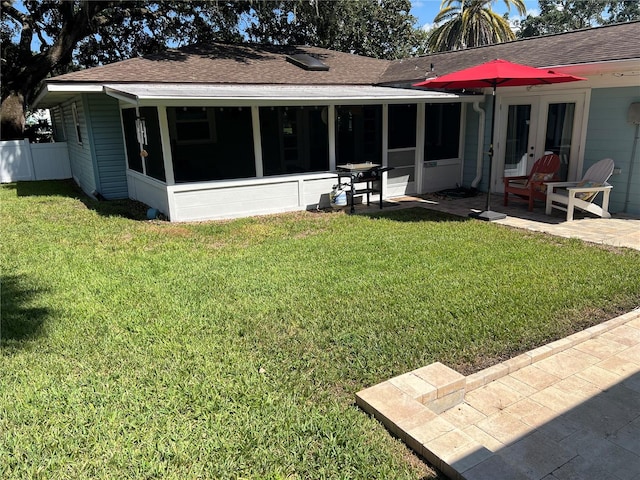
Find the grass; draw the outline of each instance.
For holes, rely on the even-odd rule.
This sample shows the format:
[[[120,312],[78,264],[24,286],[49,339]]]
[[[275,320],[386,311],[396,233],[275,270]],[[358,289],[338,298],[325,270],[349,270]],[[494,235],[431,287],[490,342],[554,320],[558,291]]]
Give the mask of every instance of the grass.
[[[144,220],[145,208],[133,202],[94,202],[79,195],[67,182],[16,183],[0,188],[2,288],[0,411],[0,478],[248,478],[265,479],[362,478],[429,479],[436,475],[354,404],[355,391],[437,360],[467,373],[640,305],[640,252],[601,247],[448,216],[421,209],[390,211],[370,216],[307,212],[221,222],[178,224]]]

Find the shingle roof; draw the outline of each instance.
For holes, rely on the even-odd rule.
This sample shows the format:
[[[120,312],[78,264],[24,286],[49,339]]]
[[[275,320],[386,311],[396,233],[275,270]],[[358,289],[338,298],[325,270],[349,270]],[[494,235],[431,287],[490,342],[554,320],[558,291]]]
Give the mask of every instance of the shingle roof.
[[[536,37],[499,44],[394,61],[382,60],[314,47],[296,46],[234,45],[216,43],[208,45],[195,45],[88,69],[51,78],[46,82],[143,83],[255,84],[290,85],[380,85],[413,83],[429,76],[441,75],[499,58],[536,67],[551,67],[633,59],[640,59],[640,22],[630,22],[540,37]],[[328,71],[307,71],[286,61],[286,55],[306,53],[318,58],[330,67]]]
[[[439,76],[498,58],[535,67],[552,67],[640,58],[640,21],[606,26],[541,37],[535,37],[499,44],[394,61],[380,78],[380,84],[403,83],[420,81],[429,76]],[[430,65],[434,67],[432,74]]]
[[[47,82],[73,82],[118,83],[128,82],[145,83],[267,84],[312,85],[374,85],[391,62],[314,47],[268,46],[216,44],[205,45],[194,45],[157,54],[145,56],[67,74],[52,78]],[[306,53],[318,58],[329,67],[329,71],[307,71],[286,61],[286,54]]]

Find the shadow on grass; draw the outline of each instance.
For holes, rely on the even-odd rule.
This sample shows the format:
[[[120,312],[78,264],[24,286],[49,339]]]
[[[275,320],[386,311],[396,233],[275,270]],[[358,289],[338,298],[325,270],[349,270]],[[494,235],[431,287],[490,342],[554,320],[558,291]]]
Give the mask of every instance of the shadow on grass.
[[[83,203],[87,208],[92,210],[105,217],[112,217],[114,216],[126,218],[133,220],[147,220],[146,213],[149,207],[141,202],[128,199],[106,200],[97,200],[90,197],[81,190],[73,180],[54,180],[52,181],[41,181],[19,182],[3,187],[6,188],[14,188],[18,197],[63,197],[76,199]]]
[[[46,181],[22,181],[5,186],[5,188],[14,188],[18,197],[57,197],[75,198],[79,199],[83,194],[72,180],[48,180]]]
[[[466,222],[471,220],[469,218],[423,208],[419,207],[411,207],[402,209],[363,213],[362,216],[366,216],[374,219],[381,218],[387,219],[400,222]]]
[[[0,323],[0,345],[4,346],[19,347],[41,335],[45,320],[50,312],[47,308],[30,306],[31,302],[46,291],[33,286],[24,276],[4,275],[0,277],[1,316]]]

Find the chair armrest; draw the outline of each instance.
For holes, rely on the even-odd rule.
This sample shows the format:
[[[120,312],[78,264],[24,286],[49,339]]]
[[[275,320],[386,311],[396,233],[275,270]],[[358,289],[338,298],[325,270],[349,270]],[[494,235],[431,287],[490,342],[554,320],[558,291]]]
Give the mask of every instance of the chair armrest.
[[[527,176],[512,176],[508,177],[503,177],[503,179],[504,187],[507,188],[512,183],[516,186],[520,185],[523,189],[527,183],[529,177]]]
[[[572,187],[566,189],[571,193],[575,192],[576,193],[589,192],[602,191],[613,188],[613,186],[609,184],[606,184],[601,186],[595,187],[596,186],[588,187]]]
[[[503,177],[504,181],[517,180],[526,180],[530,177],[526,175],[522,175],[524,176],[515,176]]]
[[[580,182],[543,182],[549,187],[568,187],[577,185]]]

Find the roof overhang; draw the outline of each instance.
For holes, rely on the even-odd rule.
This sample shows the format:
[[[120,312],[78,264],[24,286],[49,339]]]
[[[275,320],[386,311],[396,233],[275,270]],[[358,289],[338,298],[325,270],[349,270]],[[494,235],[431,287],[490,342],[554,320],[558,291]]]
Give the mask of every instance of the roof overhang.
[[[182,106],[212,104],[223,106],[249,106],[253,105],[264,106],[289,105],[324,105],[356,102],[360,104],[453,101],[473,97],[468,95],[463,96],[449,93],[371,86],[333,85],[311,86],[285,85],[234,85],[160,84],[111,84],[105,86],[105,93],[126,103],[131,103],[139,106],[152,105]]]
[[[588,86],[592,88],[615,87],[636,87],[639,85],[640,71],[640,59],[615,60],[606,62],[600,62],[586,63],[571,65],[560,65],[549,67],[549,69],[559,72],[588,78],[589,82]]]
[[[558,72],[575,75],[592,76],[610,74],[628,74],[640,70],[640,59],[636,58],[631,59],[617,60],[612,60],[604,62],[595,62],[575,64],[565,65],[551,65],[543,68],[548,69]]]
[[[50,83],[39,93],[34,103],[38,108],[48,108],[60,103],[70,96],[82,93],[104,93],[122,102],[140,106],[164,105],[169,106],[201,106],[205,105],[226,106],[235,106],[320,105],[356,103],[360,104],[395,103],[430,103],[460,101],[466,102],[477,101],[478,96],[411,89],[361,85],[261,85],[155,84],[80,84],[79,83]]]
[[[47,83],[39,92],[32,104],[32,108],[49,108],[61,103],[73,95],[84,93],[102,93],[104,90],[102,84],[89,83],[83,84],[75,83],[71,84],[67,83]]]

